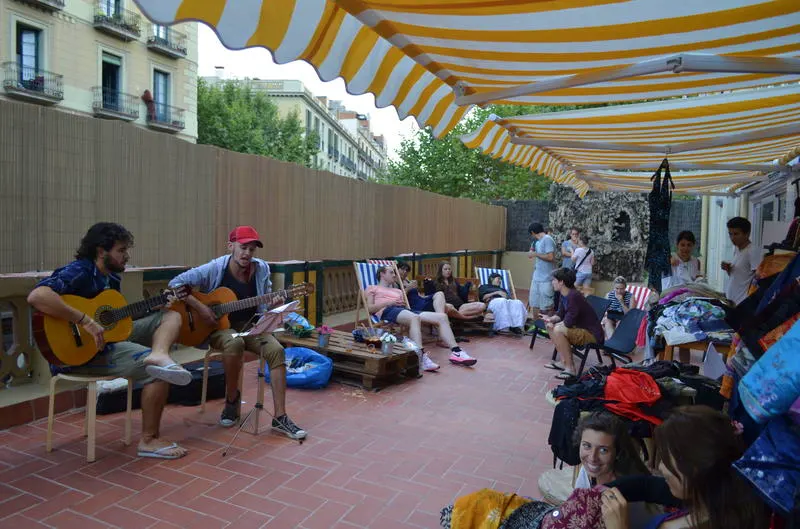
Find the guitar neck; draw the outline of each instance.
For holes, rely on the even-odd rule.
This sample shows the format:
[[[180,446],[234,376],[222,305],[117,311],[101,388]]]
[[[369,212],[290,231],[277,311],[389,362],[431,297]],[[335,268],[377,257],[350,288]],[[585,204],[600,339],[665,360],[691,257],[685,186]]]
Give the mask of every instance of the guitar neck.
[[[279,297],[286,299],[294,297],[295,289],[285,289],[258,296],[253,297],[222,304],[215,306],[213,310],[220,316],[233,312],[257,306],[263,304],[269,304]]]
[[[166,304],[168,300],[166,294],[163,294],[151,297],[145,300],[133,303],[120,308],[109,311],[112,317],[113,321],[119,321],[129,317],[134,318],[147,312],[155,308]]]

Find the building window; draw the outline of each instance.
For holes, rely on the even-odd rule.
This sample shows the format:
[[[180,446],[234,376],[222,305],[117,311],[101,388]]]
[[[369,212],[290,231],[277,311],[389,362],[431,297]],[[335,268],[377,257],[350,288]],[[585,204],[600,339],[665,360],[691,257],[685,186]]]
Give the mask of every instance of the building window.
[[[170,88],[170,74],[166,72],[158,70],[154,70],[153,78],[154,82],[154,99],[156,116],[159,121],[168,122],[169,118]]]
[[[121,0],[101,0],[99,3],[99,7],[103,14],[109,17],[120,14],[121,8]]]
[[[19,71],[19,81],[33,81],[40,75],[41,65],[41,30],[22,24],[17,24],[16,47],[17,62]]]
[[[168,42],[169,38],[169,28],[166,26],[155,24],[153,26],[153,33],[156,38],[160,39],[165,42]]]
[[[117,111],[120,110],[121,75],[122,71],[122,58],[109,53],[103,52],[102,57],[101,74],[102,100],[103,108]]]
[[[311,119],[311,113],[308,109],[306,112],[306,135],[309,136],[310,134],[312,122]]]

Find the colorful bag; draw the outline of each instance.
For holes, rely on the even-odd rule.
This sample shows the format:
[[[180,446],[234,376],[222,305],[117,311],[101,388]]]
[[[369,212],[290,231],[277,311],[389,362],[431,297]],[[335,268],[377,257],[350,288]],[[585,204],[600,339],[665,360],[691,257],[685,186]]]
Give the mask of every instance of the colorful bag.
[[[739,392],[742,403],[751,417],[758,423],[767,423],[771,418],[787,413],[800,394],[800,322],[796,322],[790,330],[757,361],[739,383]]]
[[[794,424],[784,415],[771,420],[761,434],[740,459],[734,462],[733,466],[744,478],[750,482],[770,507],[787,517],[797,506],[796,502],[800,493],[800,427]]]

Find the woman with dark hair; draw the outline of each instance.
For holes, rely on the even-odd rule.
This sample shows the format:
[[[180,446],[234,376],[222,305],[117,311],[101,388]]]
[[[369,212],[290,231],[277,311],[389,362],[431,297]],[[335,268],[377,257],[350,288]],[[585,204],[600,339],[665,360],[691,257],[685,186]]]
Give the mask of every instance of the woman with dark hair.
[[[732,464],[745,453],[742,441],[728,417],[706,406],[687,406],[679,408],[655,430],[655,441],[659,456],[659,471],[664,477],[628,478],[609,483],[609,489],[602,493],[602,514],[606,529],[630,529],[627,504],[631,501],[649,501],[666,505],[676,498],[684,505],[680,511],[660,515],[650,520],[647,529],[761,529],[769,526],[769,516],[766,508],[747,484],[733,469]]]
[[[485,303],[479,302],[465,302],[459,295],[459,284],[453,276],[452,271],[452,267],[448,261],[442,261],[438,267],[437,274],[435,281],[436,290],[444,293],[445,299],[447,304],[446,309],[446,313],[450,316],[460,317],[462,319],[470,319],[482,315],[486,307]]]
[[[620,477],[631,475],[649,475],[648,471],[624,423],[615,416],[607,412],[598,412],[581,418],[573,436],[578,446],[582,466],[575,484],[575,489],[587,491],[598,485],[604,485]],[[458,498],[454,504],[443,509],[441,513],[440,524],[447,529],[471,529],[497,527],[506,522],[513,515],[515,527],[523,527],[527,529],[545,529],[552,520],[545,520],[547,514],[554,511],[554,506],[512,494],[506,494],[488,489],[484,489]],[[584,505],[584,497],[573,494],[565,503]],[[595,526],[576,521],[570,526],[582,529],[594,529]],[[631,518],[647,519],[649,515],[642,509],[640,517],[635,511]]]
[[[478,290],[479,300],[487,305],[485,321],[493,321],[492,330],[497,332],[508,329],[513,333],[519,335],[523,333],[522,329],[527,318],[527,311],[524,304],[520,300],[510,299],[509,293],[502,285],[502,276],[496,272],[489,275],[487,284],[480,286]]]

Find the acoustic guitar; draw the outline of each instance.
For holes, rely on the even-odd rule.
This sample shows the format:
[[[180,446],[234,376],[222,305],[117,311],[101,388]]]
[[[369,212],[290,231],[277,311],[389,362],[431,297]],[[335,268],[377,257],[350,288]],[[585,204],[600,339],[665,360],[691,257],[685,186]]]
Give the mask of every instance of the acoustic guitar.
[[[104,337],[106,343],[125,341],[129,337],[133,327],[133,320],[144,315],[149,311],[166,304],[170,298],[183,299],[191,293],[191,287],[183,286],[178,288],[166,290],[160,295],[151,297],[145,300],[128,304],[122,294],[113,289],[107,289],[91,299],[73,295],[64,295],[60,296],[65,303],[73,308],[86,314],[105,328]],[[72,366],[84,365],[98,353],[94,337],[78,324],[36,311],[32,317],[33,334],[39,349],[47,360],[53,365]]]
[[[182,315],[182,324],[179,336],[178,343],[189,346],[195,346],[205,342],[212,332],[230,328],[229,313],[265,304],[269,305],[279,298],[289,299],[304,296],[314,292],[314,285],[309,283],[294,284],[285,289],[258,296],[238,300],[234,292],[226,287],[220,287],[207,294],[196,292],[192,295],[205,305],[210,307],[217,318],[217,322],[214,326],[206,323],[195,309],[191,307],[184,301],[173,304],[170,308]]]

